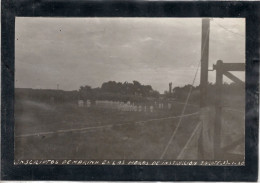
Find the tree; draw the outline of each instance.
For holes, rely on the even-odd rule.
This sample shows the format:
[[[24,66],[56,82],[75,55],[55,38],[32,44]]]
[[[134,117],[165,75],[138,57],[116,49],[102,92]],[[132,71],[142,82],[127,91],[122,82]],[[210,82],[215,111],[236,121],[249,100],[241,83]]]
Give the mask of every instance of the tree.
[[[106,96],[109,96],[113,98],[114,99],[122,97],[124,98],[127,96],[134,96],[136,97],[145,99],[147,97],[153,97],[158,98],[160,94],[159,93],[159,92],[152,89],[152,86],[148,85],[143,85],[139,82],[137,81],[133,81],[133,83],[124,82],[124,83],[112,81],[108,81],[103,83],[99,91],[99,95],[105,96],[104,94],[106,93]]]
[[[87,85],[83,86],[80,86],[79,93],[80,100],[81,99],[85,100],[92,99],[94,98],[94,94],[91,87]]]

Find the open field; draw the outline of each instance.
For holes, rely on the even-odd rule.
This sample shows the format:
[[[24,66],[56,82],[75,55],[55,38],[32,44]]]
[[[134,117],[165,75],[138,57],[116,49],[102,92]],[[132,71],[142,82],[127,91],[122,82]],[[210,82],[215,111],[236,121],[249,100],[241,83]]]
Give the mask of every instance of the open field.
[[[97,107],[85,108],[81,108],[74,104],[49,104],[26,100],[16,101],[15,110],[15,159],[139,159],[146,160],[159,159],[167,144],[179,120],[183,106],[183,104],[175,101],[171,109],[157,110],[153,112],[129,112],[106,108],[105,110]],[[192,114],[182,118],[182,120],[175,137],[165,155],[163,159],[175,160],[189,139],[192,133],[198,124],[199,120],[198,107],[192,105],[188,105],[184,114]],[[223,134],[227,133],[223,138],[224,146],[231,141],[236,139],[240,134],[243,129],[243,118],[239,118],[230,111],[224,113],[229,121],[239,121],[241,125],[236,125],[234,132],[224,130]],[[193,141],[182,157],[185,159],[197,159],[197,149],[196,138],[194,137]],[[227,123],[230,128],[234,128],[231,123]],[[242,152],[241,146],[236,152]]]
[[[153,112],[127,112],[110,109],[88,108],[80,108],[75,105],[51,105],[29,101],[24,101],[16,106],[16,113],[15,117],[16,123],[15,127],[17,136],[15,145],[16,153],[18,159],[45,159],[49,158],[60,159],[71,159],[75,158],[80,159],[107,159],[111,158],[122,159],[158,159],[170,136],[176,125],[179,118],[168,119],[149,121],[150,119],[165,118],[179,115],[182,104],[176,104],[175,109],[169,110],[164,110]],[[188,134],[191,133],[198,120],[198,115],[194,115],[187,117],[183,117],[183,127]],[[181,141],[177,140],[180,146],[187,141],[188,136],[180,132],[178,137]],[[180,149],[175,146],[169,156],[169,159],[177,155]],[[188,107],[186,113],[193,113],[198,110],[194,107]]]

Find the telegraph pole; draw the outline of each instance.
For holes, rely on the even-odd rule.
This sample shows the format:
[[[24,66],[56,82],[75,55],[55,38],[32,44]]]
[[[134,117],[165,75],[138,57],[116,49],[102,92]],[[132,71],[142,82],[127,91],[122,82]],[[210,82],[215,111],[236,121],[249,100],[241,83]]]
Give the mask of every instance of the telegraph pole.
[[[200,159],[211,158],[211,151],[209,147],[207,146],[210,146],[210,143],[207,138],[208,138],[209,128],[209,118],[208,114],[209,112],[207,106],[207,95],[208,79],[208,75],[209,45],[210,25],[210,19],[206,18],[202,19],[202,29],[201,50],[201,66],[200,87],[200,116],[202,124],[202,128],[198,143],[198,158]]]
[[[207,94],[208,76],[208,67],[209,49],[209,40],[210,24],[210,20],[208,19],[202,19],[202,31],[201,50],[201,67],[200,86],[200,95],[201,93],[200,102],[200,107],[203,108],[207,106]]]

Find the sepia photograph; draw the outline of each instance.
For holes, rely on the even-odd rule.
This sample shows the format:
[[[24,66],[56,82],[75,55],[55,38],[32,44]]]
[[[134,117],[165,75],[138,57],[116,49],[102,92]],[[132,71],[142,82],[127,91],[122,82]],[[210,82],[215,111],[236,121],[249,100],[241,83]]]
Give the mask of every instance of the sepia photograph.
[[[81,163],[98,165],[115,163],[129,165],[171,165],[175,162],[194,161],[217,161],[220,165],[233,165],[242,166],[245,162],[245,97],[246,23],[245,18],[168,18],[90,17],[86,18],[38,17],[15,17],[15,56],[14,135],[14,160],[16,164],[23,164],[29,160],[36,164],[45,160],[55,160],[59,164]],[[222,164],[222,162],[230,162],[230,164]]]

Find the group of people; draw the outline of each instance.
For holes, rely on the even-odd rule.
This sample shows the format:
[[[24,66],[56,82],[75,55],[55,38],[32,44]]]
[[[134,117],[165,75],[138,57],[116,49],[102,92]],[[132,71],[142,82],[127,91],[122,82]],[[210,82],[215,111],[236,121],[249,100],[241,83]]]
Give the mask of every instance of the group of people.
[[[126,102],[114,101],[102,100],[98,100],[94,102],[96,107],[105,108],[116,109],[121,111],[125,111],[144,112],[154,112],[155,109],[163,109],[168,108],[166,109],[171,109],[172,105],[171,103],[167,103],[167,108],[164,103],[156,102],[155,102],[152,104],[142,105],[129,102],[131,101]],[[81,107],[91,107],[91,102],[88,100],[84,102],[83,100],[79,100],[78,102],[78,106]]]

